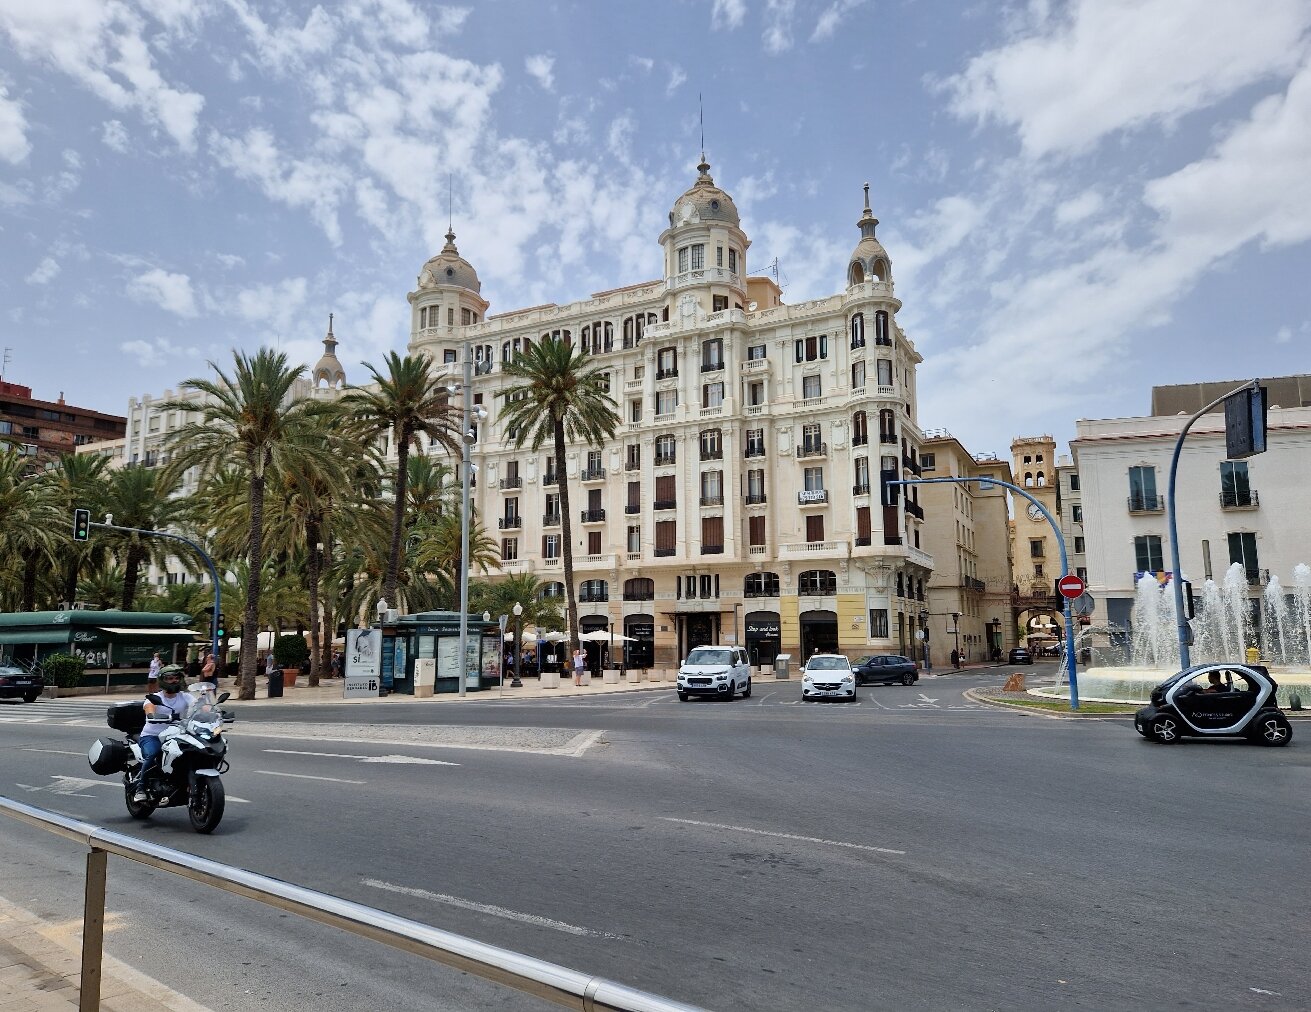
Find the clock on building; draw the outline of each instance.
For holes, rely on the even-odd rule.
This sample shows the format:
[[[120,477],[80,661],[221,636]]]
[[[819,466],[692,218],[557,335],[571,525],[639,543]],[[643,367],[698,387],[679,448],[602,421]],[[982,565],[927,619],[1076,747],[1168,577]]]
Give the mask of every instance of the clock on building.
[[[1027,509],[1027,514],[1030,519],[1035,522],[1044,520],[1045,518],[1041,509],[1036,503],[1031,503]]]

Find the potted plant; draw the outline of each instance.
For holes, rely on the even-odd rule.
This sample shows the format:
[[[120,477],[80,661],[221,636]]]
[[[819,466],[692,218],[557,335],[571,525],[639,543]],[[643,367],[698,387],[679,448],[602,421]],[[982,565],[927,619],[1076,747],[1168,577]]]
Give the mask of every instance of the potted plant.
[[[299,634],[289,634],[276,637],[273,647],[274,662],[282,669],[284,687],[294,686],[302,663],[309,657],[309,650],[303,636]]]

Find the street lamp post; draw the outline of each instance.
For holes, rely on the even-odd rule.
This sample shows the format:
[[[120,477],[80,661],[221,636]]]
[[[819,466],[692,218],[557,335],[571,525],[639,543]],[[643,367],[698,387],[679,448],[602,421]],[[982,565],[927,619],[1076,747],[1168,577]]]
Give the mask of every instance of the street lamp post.
[[[460,565],[459,678],[458,694],[462,697],[466,695],[468,644],[468,602],[471,466],[470,451],[476,435],[473,425],[474,408],[471,396],[473,374],[472,343],[466,340],[463,344],[463,380],[461,385],[447,384],[448,393],[462,392],[461,469],[461,548]],[[476,413],[480,419],[486,415],[485,410],[479,405]]]
[[[959,647],[959,624],[960,612],[952,612],[951,615],[953,619],[953,628],[952,630],[954,638],[956,662],[955,667],[961,667],[961,657]]]
[[[515,619],[514,669],[514,675],[511,685],[513,687],[522,687],[521,674],[521,646],[520,642],[522,635],[521,621],[524,609],[521,603],[516,601],[512,609]]]

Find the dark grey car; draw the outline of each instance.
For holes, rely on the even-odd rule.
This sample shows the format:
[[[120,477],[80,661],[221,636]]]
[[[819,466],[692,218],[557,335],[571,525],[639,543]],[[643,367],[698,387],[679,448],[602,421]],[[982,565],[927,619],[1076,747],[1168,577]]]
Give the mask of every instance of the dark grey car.
[[[851,663],[856,676],[857,685],[872,684],[888,684],[899,683],[905,685],[911,685],[918,681],[919,669],[913,660],[901,655],[867,655]]]

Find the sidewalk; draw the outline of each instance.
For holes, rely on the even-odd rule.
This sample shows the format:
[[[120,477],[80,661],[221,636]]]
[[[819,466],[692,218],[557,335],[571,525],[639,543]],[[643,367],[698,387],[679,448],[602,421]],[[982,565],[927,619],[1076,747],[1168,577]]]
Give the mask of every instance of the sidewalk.
[[[11,1012],[76,1012],[79,1003],[80,953],[80,922],[56,925],[43,922],[33,914],[0,898],[0,1011]],[[102,971],[100,1008],[106,1012],[209,1012],[206,1008],[109,956],[105,956]],[[107,914],[107,929],[112,925],[112,914]]]

